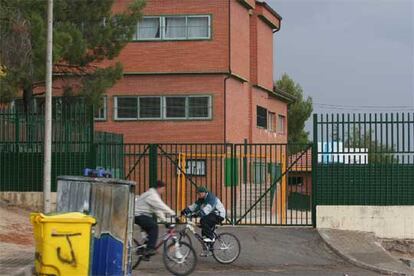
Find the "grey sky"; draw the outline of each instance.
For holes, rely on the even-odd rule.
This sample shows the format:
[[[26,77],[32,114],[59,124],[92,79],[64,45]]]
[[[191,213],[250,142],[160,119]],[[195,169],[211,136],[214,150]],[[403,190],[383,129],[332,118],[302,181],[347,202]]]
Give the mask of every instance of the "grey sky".
[[[315,112],[341,112],[414,111],[414,0],[348,0],[344,1],[334,0],[268,0],[268,2],[283,18],[281,31],[275,35],[275,78],[279,78],[284,71],[304,87],[305,94],[313,97]],[[404,106],[409,108],[375,108],[352,108],[343,106]],[[339,105],[342,107],[322,106],[316,104],[326,104]]]

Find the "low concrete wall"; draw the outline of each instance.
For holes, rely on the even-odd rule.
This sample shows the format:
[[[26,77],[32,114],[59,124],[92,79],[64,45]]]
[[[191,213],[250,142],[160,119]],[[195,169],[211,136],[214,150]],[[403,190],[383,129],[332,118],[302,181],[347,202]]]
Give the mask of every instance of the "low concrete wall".
[[[41,211],[43,208],[43,192],[0,192],[0,199],[7,201],[10,204],[26,208],[37,211]],[[55,192],[51,194],[51,201],[52,211],[56,210],[56,194]]]
[[[317,228],[327,228],[343,230],[374,232],[377,237],[395,239],[414,239],[414,206],[317,206]]]

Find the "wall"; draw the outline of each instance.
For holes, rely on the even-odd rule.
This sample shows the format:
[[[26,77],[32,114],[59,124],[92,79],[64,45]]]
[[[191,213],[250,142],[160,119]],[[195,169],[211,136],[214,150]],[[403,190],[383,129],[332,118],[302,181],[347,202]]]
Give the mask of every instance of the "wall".
[[[12,205],[16,205],[20,207],[26,208],[37,211],[41,211],[43,208],[43,192],[0,192],[0,199],[3,200]],[[56,192],[51,192],[51,210],[56,210]]]
[[[108,91],[108,120],[104,122],[96,122],[95,126],[95,130],[100,131],[107,131],[124,134],[124,143],[170,143],[178,142],[182,143],[211,142],[223,142],[224,138],[224,104],[223,91],[224,75],[160,75],[156,76],[126,76]],[[113,121],[113,95],[132,95],[136,96],[141,95],[192,95],[194,94],[205,94],[212,95],[213,106],[212,111],[213,116],[211,120],[170,120],[124,121]]]
[[[227,100],[226,117],[227,124],[226,125],[226,141],[232,143],[243,143],[245,139],[249,139],[250,131],[250,124],[249,111],[250,113],[249,100],[250,86],[247,82],[242,82],[233,78],[227,80],[227,89],[226,96]]]
[[[228,2],[221,0],[211,0],[207,1],[203,0],[182,1],[160,0],[152,0],[147,2],[146,6],[143,11],[143,15],[170,15],[211,14],[212,26],[211,32],[212,36],[210,40],[171,41],[131,42],[124,48],[118,58],[123,64],[125,72],[222,72],[228,70],[228,34],[229,30],[228,23]],[[118,0],[118,6],[113,7],[115,11],[121,8],[127,1],[123,0]]]
[[[273,32],[271,28],[261,19],[257,18],[257,80],[257,84],[270,90],[273,90]]]
[[[232,73],[242,77],[248,80],[250,77],[250,20],[249,10],[236,1],[232,1],[231,10],[231,69]]]
[[[414,206],[350,206],[339,205],[335,206],[317,206],[317,228],[330,228],[342,230],[347,230],[373,232],[380,238],[401,239],[414,239]]]

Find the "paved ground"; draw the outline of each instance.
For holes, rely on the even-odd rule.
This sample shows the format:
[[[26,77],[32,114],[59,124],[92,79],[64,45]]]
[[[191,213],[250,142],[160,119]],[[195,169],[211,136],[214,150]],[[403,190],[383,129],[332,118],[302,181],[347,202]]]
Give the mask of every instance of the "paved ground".
[[[240,239],[242,244],[242,252],[238,260],[233,265],[220,265],[212,257],[206,258],[200,258],[194,275],[287,275],[336,275],[340,276],[347,275],[378,275],[377,273],[358,268],[344,261],[330,250],[321,239],[316,230],[309,228],[242,227],[223,227],[218,231],[227,231],[235,233]],[[29,222],[29,211],[8,206],[0,202],[0,275],[15,275],[26,266],[33,264],[33,245],[32,228]],[[133,275],[168,275],[162,263],[159,254],[148,263],[142,263],[139,271],[135,271]],[[196,245],[196,250],[200,253],[200,248]]]
[[[29,219],[29,211],[10,206],[0,201],[0,275],[14,275],[18,274],[28,265],[33,264],[34,248],[34,243],[32,229]]]
[[[321,236],[329,245],[335,251],[349,261],[360,266],[370,268],[380,272],[398,275],[414,275],[414,269],[410,268],[394,257],[386,251],[372,233],[365,232],[349,231],[329,229],[319,229]]]
[[[316,230],[309,228],[242,227],[235,228],[229,227],[223,227],[218,231],[229,231],[234,233],[240,238],[242,245],[242,252],[238,260],[233,265],[222,265],[217,263],[212,257],[206,258],[200,258],[194,275],[307,275],[342,275],[340,276],[349,275],[378,275],[378,273],[358,268],[344,261],[329,249],[321,239]],[[133,275],[168,275],[163,266],[160,254],[148,262],[143,263]],[[197,252],[200,252],[200,248],[196,247]]]

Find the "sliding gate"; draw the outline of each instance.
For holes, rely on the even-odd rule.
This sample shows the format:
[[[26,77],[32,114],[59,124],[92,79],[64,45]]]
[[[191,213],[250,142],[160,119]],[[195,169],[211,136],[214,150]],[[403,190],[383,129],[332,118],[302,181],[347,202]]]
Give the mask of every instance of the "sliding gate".
[[[167,185],[166,192],[164,198],[168,205],[178,213],[184,208],[196,200],[196,187],[205,186],[221,199],[227,210],[227,223],[242,225],[312,225],[311,204],[311,179],[312,149],[311,145],[265,144],[124,144],[124,173],[126,179],[136,181],[137,185],[137,193],[141,194],[158,180],[164,181]]]

